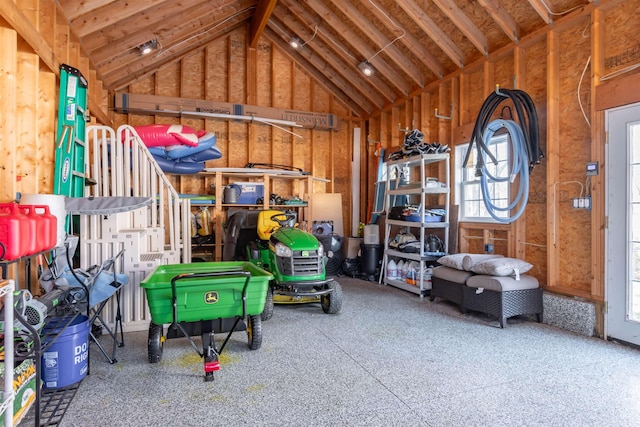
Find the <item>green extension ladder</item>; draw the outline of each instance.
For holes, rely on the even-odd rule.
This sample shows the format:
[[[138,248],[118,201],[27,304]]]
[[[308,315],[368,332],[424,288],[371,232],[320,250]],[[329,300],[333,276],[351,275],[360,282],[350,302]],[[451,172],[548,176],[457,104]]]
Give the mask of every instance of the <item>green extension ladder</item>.
[[[68,65],[62,64],[60,68],[60,88],[56,148],[55,153],[54,194],[63,195],[69,197],[83,197],[86,178],[85,171],[86,138],[85,133],[87,118],[87,81],[82,75],[80,71]]]

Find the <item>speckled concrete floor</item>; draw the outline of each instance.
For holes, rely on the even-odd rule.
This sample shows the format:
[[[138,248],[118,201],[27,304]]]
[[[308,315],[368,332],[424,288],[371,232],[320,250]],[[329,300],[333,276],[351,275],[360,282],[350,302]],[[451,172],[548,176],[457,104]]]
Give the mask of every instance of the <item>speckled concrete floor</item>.
[[[91,374],[83,381],[60,426],[290,426],[640,426],[640,351],[519,318],[510,319],[507,329],[500,329],[496,320],[478,314],[461,314],[446,302],[424,300],[401,290],[351,278],[339,278],[344,290],[343,309],[339,315],[325,315],[319,306],[276,306],[273,318],[263,323],[263,345],[257,352],[248,350],[246,332],[235,332],[223,353],[221,369],[213,382],[203,382],[202,361],[185,339],[167,340],[160,364],[147,363],[147,332],[126,333],[126,346],[118,350],[118,363],[110,366],[98,351],[92,351]]]

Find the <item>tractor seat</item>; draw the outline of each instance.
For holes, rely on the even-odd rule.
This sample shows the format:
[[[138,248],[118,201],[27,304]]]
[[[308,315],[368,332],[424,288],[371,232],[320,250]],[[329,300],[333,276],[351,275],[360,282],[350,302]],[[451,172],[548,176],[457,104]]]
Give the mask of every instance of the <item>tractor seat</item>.
[[[272,233],[281,226],[275,221],[271,220],[272,216],[280,214],[284,215],[283,211],[275,210],[265,210],[259,212],[258,216],[257,225],[257,232],[259,239],[264,240],[269,240]]]

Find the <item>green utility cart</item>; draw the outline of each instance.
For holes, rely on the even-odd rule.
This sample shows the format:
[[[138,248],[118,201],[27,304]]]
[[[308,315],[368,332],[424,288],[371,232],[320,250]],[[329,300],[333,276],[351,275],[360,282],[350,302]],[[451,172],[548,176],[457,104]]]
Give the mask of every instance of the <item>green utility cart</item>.
[[[150,363],[160,362],[165,339],[186,337],[199,355],[204,358],[205,381],[213,381],[213,372],[219,369],[219,356],[234,331],[247,331],[249,349],[258,350],[262,344],[261,315],[265,307],[269,283],[274,278],[271,274],[249,262],[205,262],[198,263],[167,265],[159,266],[141,282],[140,286],[145,289],[151,317],[148,342],[148,358]],[[217,348],[214,339],[214,333],[225,333],[229,332],[221,347]],[[203,351],[199,350],[191,337],[201,335]],[[165,324],[169,325],[165,334]]]

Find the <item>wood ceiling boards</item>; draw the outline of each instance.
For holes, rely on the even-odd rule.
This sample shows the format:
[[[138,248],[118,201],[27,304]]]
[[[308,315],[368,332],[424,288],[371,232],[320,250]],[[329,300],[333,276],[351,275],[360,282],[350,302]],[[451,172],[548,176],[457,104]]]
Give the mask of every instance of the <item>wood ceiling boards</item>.
[[[247,44],[254,49],[261,42],[275,44],[307,72],[330,90],[358,115],[364,117],[496,51],[553,22],[556,13],[588,5],[590,0],[282,0],[149,0],[141,1],[119,0],[58,0],[61,9],[107,89],[118,90],[168,64],[176,61],[245,24],[249,30]],[[158,50],[142,57],[137,47],[151,40],[157,40]],[[375,72],[370,78],[363,76],[357,66],[365,60],[373,65]],[[296,51],[287,44],[294,35],[302,40],[304,48]]]

